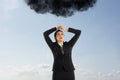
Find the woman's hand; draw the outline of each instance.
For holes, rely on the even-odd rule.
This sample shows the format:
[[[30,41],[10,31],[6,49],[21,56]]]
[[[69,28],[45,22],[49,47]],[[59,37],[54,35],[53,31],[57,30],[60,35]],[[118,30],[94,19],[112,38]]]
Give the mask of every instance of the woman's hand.
[[[59,25],[58,27],[57,25],[57,30],[63,30],[64,26],[63,25]]]
[[[57,28],[57,30],[62,30],[66,32],[69,30],[62,25],[59,25]]]

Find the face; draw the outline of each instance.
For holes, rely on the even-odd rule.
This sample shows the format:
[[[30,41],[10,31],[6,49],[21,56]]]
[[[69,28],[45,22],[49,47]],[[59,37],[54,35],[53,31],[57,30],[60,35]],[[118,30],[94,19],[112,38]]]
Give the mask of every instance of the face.
[[[58,33],[57,31],[56,38],[57,42],[63,42],[64,40],[64,36],[63,32],[59,31]]]

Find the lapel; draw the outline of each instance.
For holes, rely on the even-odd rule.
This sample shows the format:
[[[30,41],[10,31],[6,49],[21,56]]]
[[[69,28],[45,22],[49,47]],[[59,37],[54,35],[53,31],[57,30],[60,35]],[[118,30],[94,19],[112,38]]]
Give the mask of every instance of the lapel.
[[[62,54],[63,56],[64,54],[64,43],[63,41],[63,46],[61,47],[56,41],[57,46],[60,50]]]

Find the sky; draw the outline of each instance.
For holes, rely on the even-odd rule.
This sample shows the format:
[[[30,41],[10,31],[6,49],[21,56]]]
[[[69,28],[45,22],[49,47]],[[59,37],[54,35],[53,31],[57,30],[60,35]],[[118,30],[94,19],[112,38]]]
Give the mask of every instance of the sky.
[[[62,24],[63,25],[67,28],[71,27],[76,29],[80,29],[82,32],[79,39],[78,40],[73,49],[72,54],[72,59],[74,64],[76,68],[76,80],[79,80],[79,78],[83,80],[119,80],[120,78],[120,36],[119,38],[120,30],[120,9],[119,11],[120,4],[119,6],[120,1],[118,0],[98,0],[96,5],[92,8],[91,7],[88,11],[82,12],[76,12],[73,16],[65,18],[63,17],[58,17],[54,15],[48,13],[44,14],[38,14],[36,13],[27,6],[23,0],[0,0],[0,76],[1,74],[0,79],[5,80],[32,80],[37,79],[35,80],[41,79],[45,80],[49,79],[48,77],[51,77],[51,73],[53,60],[53,56],[43,37],[43,32],[49,29],[57,26]],[[66,41],[70,40],[73,35],[73,34],[65,32],[65,39]],[[50,35],[50,36],[54,42],[53,34]],[[41,72],[42,71],[43,71],[45,75],[40,74]],[[42,77],[38,76],[41,75]],[[80,76],[77,75],[80,74]],[[8,78],[5,77],[8,76]],[[86,76],[88,77],[83,77]]]

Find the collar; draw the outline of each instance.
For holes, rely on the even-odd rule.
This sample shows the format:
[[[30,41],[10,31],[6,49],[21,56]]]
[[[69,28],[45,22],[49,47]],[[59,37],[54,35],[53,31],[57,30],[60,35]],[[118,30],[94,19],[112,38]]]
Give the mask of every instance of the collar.
[[[62,44],[58,43],[60,46],[61,48],[63,46],[63,42]]]

